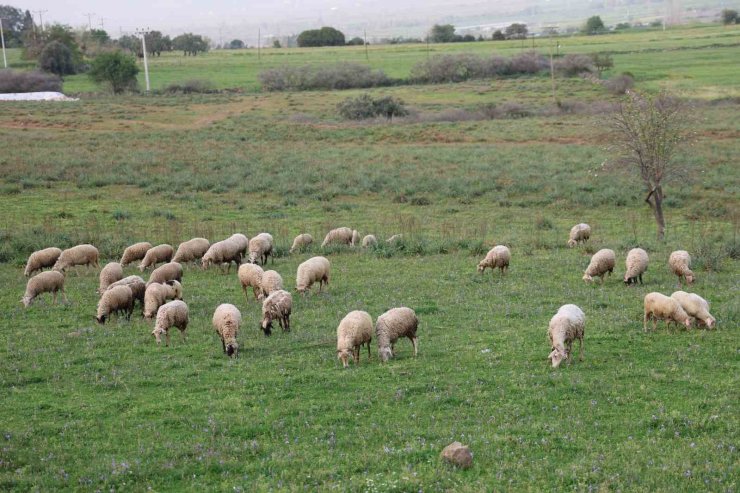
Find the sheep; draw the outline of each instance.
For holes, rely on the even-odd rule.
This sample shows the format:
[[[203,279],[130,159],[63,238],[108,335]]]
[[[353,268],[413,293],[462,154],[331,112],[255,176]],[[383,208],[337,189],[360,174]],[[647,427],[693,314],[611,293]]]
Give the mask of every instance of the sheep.
[[[249,263],[260,263],[265,266],[268,257],[272,255],[273,245],[272,236],[267,233],[261,233],[249,240]],[[273,258],[273,264],[274,262],[274,256]]]
[[[113,312],[122,312],[126,315],[126,319],[129,320],[133,311],[133,294],[131,288],[125,285],[121,285],[112,287],[105,291],[99,300],[96,319],[99,324],[104,324]]]
[[[324,284],[328,286],[330,274],[330,263],[325,257],[317,256],[309,259],[300,264],[297,270],[296,283],[296,290],[303,295],[308,291],[315,282],[319,282],[319,294]]]
[[[53,299],[53,303],[56,303],[56,299],[57,291],[61,291],[65,302],[68,302],[64,286],[65,277],[63,273],[54,270],[42,272],[30,278],[27,282],[26,289],[21,301],[27,309],[34,299],[41,294],[47,292],[52,293]]]
[[[657,326],[657,320],[664,320],[669,324],[674,321],[677,324],[684,324],[688,330],[691,326],[691,320],[689,316],[676,299],[669,297],[657,292],[651,292],[644,296],[644,324],[643,328],[646,333],[648,320],[652,318],[653,322],[653,331]]]
[[[220,337],[222,342],[223,352],[229,356],[238,357],[238,350],[239,346],[237,340],[238,334],[242,319],[240,311],[233,304],[221,304],[216,309],[212,319],[212,323],[217,333]]]
[[[262,299],[261,282],[264,271],[259,265],[246,263],[239,266],[238,273],[238,277],[246,299],[249,303],[249,299],[246,288],[251,287],[256,301]]]
[[[376,320],[375,330],[378,346],[378,353],[382,362],[386,362],[390,358],[395,356],[394,350],[394,346],[397,340],[401,337],[407,337],[410,339],[414,349],[414,357],[417,357],[418,347],[418,339],[416,335],[416,331],[418,327],[418,319],[415,313],[412,309],[405,307],[389,309]]]
[[[159,263],[165,263],[170,262],[174,254],[174,248],[168,244],[160,244],[148,250],[138,267],[141,272],[150,267],[155,267]]]
[[[567,304],[560,307],[558,311],[552,318],[549,323],[548,334],[552,350],[548,357],[551,362],[553,368],[557,368],[561,363],[563,359],[567,359],[569,363],[572,361],[572,345],[576,338],[579,342],[579,360],[582,361],[584,354],[584,346],[583,342],[585,325],[585,315],[581,309],[576,305],[572,304]]]
[[[374,235],[370,234],[365,236],[362,240],[362,246],[363,248],[367,248],[375,246],[378,244],[377,238]]]
[[[231,236],[227,239],[235,243],[236,243],[240,258],[239,263],[241,263],[241,259],[246,257],[248,249],[249,243],[249,238],[241,233],[236,233]],[[272,239],[270,236],[270,242]]]
[[[37,271],[41,271],[45,268],[52,268],[63,251],[55,247],[49,247],[32,253],[28,258],[24,272],[25,277],[29,277]]]
[[[601,249],[593,255],[587,268],[585,271],[582,279],[586,282],[590,282],[593,281],[593,277],[599,277],[603,285],[605,275],[613,273],[616,261],[616,256],[614,251],[610,249]]]
[[[322,248],[328,245],[333,244],[338,244],[351,245],[353,237],[353,230],[347,227],[341,227],[332,230],[327,233],[321,246]]]
[[[99,267],[98,261],[99,257],[98,249],[92,245],[88,244],[81,244],[63,251],[53,266],[53,270],[64,272],[69,268],[74,266],[81,265]]]
[[[127,277],[108,286],[107,290],[119,286],[128,286],[131,290],[133,295],[134,301],[138,301],[143,310],[145,302],[144,303],[145,297],[146,285],[144,281],[140,276],[133,275]]]
[[[123,269],[121,264],[116,262],[110,262],[102,269],[99,275],[99,287],[96,293],[101,294],[113,283],[123,279]]]
[[[386,244],[393,245],[402,240],[403,236],[402,234],[394,234],[386,240]]]
[[[299,235],[295,237],[292,245],[289,251],[291,254],[298,251],[301,251],[309,246],[313,243],[313,238],[310,234],[304,233]]]
[[[696,279],[693,272],[690,270],[691,260],[690,254],[684,250],[679,250],[671,253],[669,260],[669,265],[673,273],[678,276],[678,282],[679,288],[682,287],[681,281],[682,277],[686,280],[687,284],[692,284]]]
[[[640,248],[634,248],[628,252],[626,260],[626,271],[624,275],[624,281],[625,285],[636,284],[639,278],[640,284],[643,284],[642,275],[647,269],[649,260],[647,252]]]
[[[292,297],[289,292],[282,290],[277,290],[272,293],[263,301],[262,312],[263,316],[260,326],[266,336],[270,336],[272,332],[272,321],[277,319],[284,332],[290,332],[290,317],[292,309]]]
[[[203,256],[208,250],[210,246],[210,242],[204,238],[193,238],[193,239],[180,243],[174,256],[171,261],[182,263],[191,262],[202,258]]]
[[[138,242],[126,248],[123,253],[122,257],[120,261],[121,265],[125,267],[129,264],[143,259],[148,251],[152,248],[152,244],[148,242]]]
[[[148,286],[153,283],[164,283],[168,281],[182,281],[183,270],[182,265],[176,262],[169,262],[153,270],[146,285]]]
[[[571,248],[582,242],[584,243],[590,238],[591,230],[590,226],[584,223],[580,223],[573,226],[570,231],[569,238],[567,245]]]
[[[150,319],[154,317],[157,313],[158,308],[163,305],[169,300],[182,300],[182,285],[177,281],[172,281],[167,283],[153,283],[148,285],[145,291],[144,306],[144,310],[143,314],[145,318]]]
[[[698,324],[701,326],[705,326],[710,329],[714,327],[716,320],[709,312],[709,303],[699,295],[682,291],[677,291],[670,295],[674,300],[678,301],[681,306],[688,315],[698,320]]]
[[[505,245],[497,245],[490,250],[482,261],[478,265],[477,269],[482,275],[486,268],[491,268],[494,273],[496,268],[499,268],[502,275],[505,274],[510,262],[511,256],[510,250]]]
[[[370,345],[372,340],[373,324],[372,318],[367,312],[355,310],[349,313],[344,317],[337,328],[337,358],[342,361],[344,369],[349,366],[348,360],[352,355],[356,364],[359,365],[360,351],[362,345],[367,343],[368,355],[368,360],[370,357]]]
[[[355,247],[360,245],[361,238],[360,234],[357,230],[353,230],[352,233],[351,246]]]
[[[170,338],[169,333],[169,329],[174,326],[180,330],[181,336],[184,342],[186,339],[185,333],[189,320],[188,307],[186,303],[180,300],[175,300],[164,304],[158,308],[156,315],[156,320],[154,329],[151,333],[155,338],[158,345],[161,344],[161,335],[164,334],[166,339],[166,346],[169,346]]]
[[[283,289],[283,282],[282,278],[279,273],[273,270],[269,270],[263,272],[261,279],[260,287],[262,298],[268,297],[272,292]]]
[[[233,238],[220,241],[212,244],[202,258],[202,268],[205,270],[212,264],[222,265],[227,264],[226,274],[230,271],[231,262],[234,262],[238,266],[241,262],[242,257],[241,244]]]

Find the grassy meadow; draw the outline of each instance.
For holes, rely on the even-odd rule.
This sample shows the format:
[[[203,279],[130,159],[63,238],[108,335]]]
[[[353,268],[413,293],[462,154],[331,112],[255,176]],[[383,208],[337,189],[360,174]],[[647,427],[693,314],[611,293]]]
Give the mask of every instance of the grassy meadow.
[[[415,118],[349,124],[336,116],[336,104],[363,91],[261,93],[255,84],[260,67],[364,59],[361,50],[265,50],[259,63],[254,51],[217,52],[192,59],[169,53],[151,62],[153,87],[206,77],[220,88],[243,87],[245,92],[180,96],[104,96],[79,75],[65,80],[65,89],[82,97],[71,103],[3,103],[0,119],[0,327],[0,489],[15,491],[100,490],[217,491],[737,491],[738,483],[740,273],[737,70],[732,64],[740,35],[738,28],[701,27],[561,40],[562,50],[614,52],[614,73],[632,71],[640,89],[670,88],[691,99],[694,142],[677,157],[691,172],[667,184],[665,242],[658,242],[640,182],[601,167],[611,156],[603,113],[554,109],[549,78],[531,77],[424,86],[407,85],[370,91],[400,97],[414,110]],[[91,242],[100,248],[103,263],[119,259],[124,246],[139,240],[176,244],[197,235],[216,241],[238,231],[252,236],[263,230],[274,234],[278,256],[272,265],[295,296],[290,333],[264,337],[258,327],[262,311],[253,299],[246,300],[235,275],[188,265],[182,282],[191,317],[186,343],[174,332],[171,347],[157,347],[150,333],[154,324],[137,317],[95,325],[97,270],[80,269],[66,275],[68,304],[53,305],[47,295],[26,310],[22,306],[24,259],[36,248]],[[373,340],[371,359],[344,371],[336,358],[336,326],[347,312],[361,308],[375,317],[401,304],[417,310],[420,356],[413,358],[409,341],[398,341],[397,358],[381,366]],[[642,329],[642,298],[651,290],[669,294],[678,288],[666,260],[676,248],[690,251],[698,281],[688,289],[710,300],[718,330]],[[548,364],[547,322],[563,303],[577,303],[586,313],[585,359],[554,370]],[[331,247],[288,255],[293,236],[309,231],[318,244],[329,229],[346,225],[383,239],[402,232],[403,243],[364,251]],[[225,301],[237,305],[243,314],[239,359],[226,359],[210,322],[214,308]],[[370,63],[395,77],[406,77],[414,62],[426,57],[426,46],[370,46]],[[562,107],[594,109],[617,98],[598,85],[576,78],[556,81]],[[303,298],[294,292],[296,266],[319,253],[333,263],[328,292]],[[602,284],[587,285],[580,279],[592,253],[601,248],[614,248],[618,258],[615,273]],[[520,119],[469,120],[458,115],[485,105],[515,103],[542,110]],[[621,282],[627,250],[643,246],[652,259],[643,285],[628,288]],[[514,258],[507,276],[476,273],[477,262],[497,242],[510,246]],[[472,447],[474,467],[461,472],[439,462],[441,448],[456,439]],[[521,42],[431,46],[432,51],[519,52]],[[587,221],[594,231],[588,245],[569,250],[565,245],[571,225]]]

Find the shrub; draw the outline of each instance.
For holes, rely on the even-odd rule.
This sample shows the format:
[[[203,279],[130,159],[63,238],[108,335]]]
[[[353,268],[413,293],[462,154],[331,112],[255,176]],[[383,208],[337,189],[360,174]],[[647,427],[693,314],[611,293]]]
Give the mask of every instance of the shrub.
[[[105,53],[98,56],[93,60],[89,74],[90,78],[97,83],[104,83],[109,84],[114,94],[119,94],[127,90],[135,90],[137,83],[136,76],[139,71],[135,59],[131,56],[126,55],[122,52],[118,51],[117,52]]]
[[[338,112],[344,118],[352,120],[359,120],[383,116],[390,120],[395,116],[404,116],[408,113],[402,100],[388,96],[375,99],[369,94],[366,93],[359,96],[348,98],[338,104]]]
[[[320,29],[308,30],[301,32],[297,38],[297,45],[301,47],[341,46],[345,44],[345,35],[340,31],[331,27],[323,27]]]
[[[62,87],[62,82],[59,76],[38,71],[17,71],[6,69],[0,71],[0,93],[19,93],[49,91],[61,91]]]
[[[38,65],[40,69],[60,76],[74,74],[77,72],[72,51],[64,44],[58,41],[52,41],[45,45],[39,56]]]
[[[625,94],[628,90],[634,88],[634,79],[630,75],[626,74],[621,74],[615,76],[608,80],[604,82],[603,86],[611,92],[617,95]]]
[[[586,74],[594,71],[594,63],[592,57],[586,55],[574,54],[569,54],[555,62],[554,67],[556,71],[565,76],[575,76],[585,72]]]
[[[267,91],[306,90],[327,90],[378,87],[391,85],[393,81],[387,77],[382,70],[373,70],[364,65],[349,63],[340,63],[332,66],[315,66],[283,67],[265,70],[259,74],[259,79],[263,89]]]
[[[174,83],[167,86],[160,91],[163,94],[205,94],[217,92],[210,81],[196,79],[192,79],[181,83]]]
[[[588,19],[584,27],[584,32],[589,35],[596,34],[606,31],[605,25],[599,15],[593,16]]]
[[[359,37],[353,37],[353,38],[347,41],[347,45],[350,46],[362,46],[365,44],[363,39]]]
[[[507,59],[497,55],[487,58],[472,54],[459,54],[439,55],[418,63],[411,70],[411,80],[418,83],[442,83],[459,82],[479,78],[489,78],[501,76],[527,74],[534,74],[547,69],[549,65],[545,58],[533,52],[526,52]]]
[[[724,9],[721,13],[721,17],[723,24],[727,25],[739,23],[740,17],[737,10],[729,9]]]

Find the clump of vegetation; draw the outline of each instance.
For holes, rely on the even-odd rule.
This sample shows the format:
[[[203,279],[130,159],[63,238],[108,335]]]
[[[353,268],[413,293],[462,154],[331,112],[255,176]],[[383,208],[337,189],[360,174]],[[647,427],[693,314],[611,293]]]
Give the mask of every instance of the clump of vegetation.
[[[366,93],[359,96],[348,98],[338,104],[338,112],[343,118],[353,120],[362,120],[382,116],[390,121],[394,117],[407,115],[408,111],[405,106],[402,100],[389,96],[375,98]]]
[[[210,81],[199,79],[192,79],[181,83],[176,83],[170,84],[161,89],[160,93],[169,95],[178,94],[208,94],[217,92]]]
[[[615,76],[608,80],[604,81],[603,86],[608,90],[614,94],[618,95],[625,94],[626,92],[634,87],[634,80],[632,76],[628,74],[623,73]]]
[[[294,67],[288,66],[265,70],[259,74],[259,79],[263,89],[267,91],[308,90],[328,90],[379,87],[391,85],[393,81],[381,70],[373,70],[365,65],[350,63],[340,63],[335,65],[325,66],[309,65]]]
[[[42,70],[60,76],[77,74],[77,68],[72,51],[64,44],[58,41],[52,41],[43,47],[38,59],[38,67]]]
[[[740,16],[737,10],[731,9],[722,9],[721,15],[722,23],[725,25],[737,24],[740,20]]]
[[[549,70],[549,63],[545,57],[534,52],[527,52],[508,58],[497,56],[485,57],[468,53],[438,55],[418,63],[412,68],[410,78],[413,83],[444,83],[461,82],[467,80],[522,75],[530,75]]]
[[[297,43],[299,47],[341,46],[345,44],[345,35],[340,31],[331,27],[323,27],[319,29],[307,30],[300,33],[297,38]]]
[[[585,73],[589,73],[595,70],[594,60],[591,56],[578,54],[570,54],[558,60],[554,63],[555,70],[562,75],[568,77],[573,77]]]
[[[7,69],[0,71],[0,93],[19,93],[49,91],[61,91],[62,87],[62,82],[60,77],[54,74],[50,74],[39,71],[18,71]]]
[[[108,84],[112,90],[114,94],[120,94],[128,90],[135,91],[138,83],[136,77],[139,71],[134,58],[119,51],[116,52],[104,53],[94,59],[88,75],[94,81],[98,83]]]

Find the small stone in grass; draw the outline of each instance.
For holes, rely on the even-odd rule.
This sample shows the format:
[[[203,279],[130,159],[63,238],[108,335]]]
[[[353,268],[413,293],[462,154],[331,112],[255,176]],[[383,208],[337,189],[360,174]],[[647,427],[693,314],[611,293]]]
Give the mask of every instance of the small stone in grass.
[[[469,448],[456,441],[444,448],[441,454],[443,460],[462,469],[466,469],[472,466],[473,457]]]

